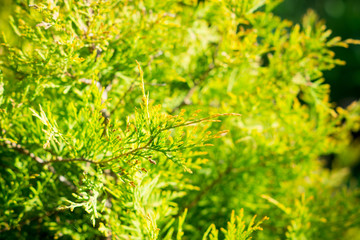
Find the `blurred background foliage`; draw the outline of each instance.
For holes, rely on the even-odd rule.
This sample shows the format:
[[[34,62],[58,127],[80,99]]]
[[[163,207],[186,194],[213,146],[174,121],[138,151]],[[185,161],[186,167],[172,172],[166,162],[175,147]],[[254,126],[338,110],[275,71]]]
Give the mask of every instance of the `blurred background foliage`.
[[[302,18],[306,12],[310,9],[314,10],[318,14],[321,19],[325,21],[327,27],[332,30],[334,36],[339,36],[343,39],[353,38],[354,39],[360,39],[360,0],[300,0],[284,0],[282,4],[278,5],[274,10],[275,14],[283,18],[288,19],[296,23],[300,23]],[[335,53],[336,57],[345,61],[346,65],[337,67],[328,71],[324,72],[325,82],[330,85],[331,90],[330,95],[331,101],[342,107],[346,107],[354,101],[360,99],[360,47],[357,45],[349,45],[348,48],[337,47],[332,49]],[[335,165],[345,165],[349,162],[357,163],[352,168],[353,175],[360,181],[360,161],[359,157],[360,141],[360,132],[353,132],[354,140],[352,144],[347,152],[346,156],[327,156],[330,168],[335,161]]]
[[[286,0],[274,10],[275,14],[295,22],[299,22],[308,9],[313,9],[319,15],[321,19],[325,20],[327,27],[332,30],[334,36],[340,36],[344,39],[351,38],[360,39],[360,1],[356,0],[300,0]],[[331,85],[331,100],[342,106],[346,106],[353,101],[359,99],[360,95],[360,47],[352,44],[348,49],[344,48],[334,48],[333,50],[338,58],[346,61],[346,65],[334,69],[325,73],[324,75],[327,83]]]

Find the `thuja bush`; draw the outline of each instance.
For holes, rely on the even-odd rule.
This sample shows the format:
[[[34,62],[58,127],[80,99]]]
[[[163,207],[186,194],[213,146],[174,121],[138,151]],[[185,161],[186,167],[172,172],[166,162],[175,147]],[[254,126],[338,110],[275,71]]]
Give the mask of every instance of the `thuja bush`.
[[[351,178],[350,168],[355,162],[351,133],[360,127],[360,107],[356,102],[344,110],[329,103],[329,86],[324,83],[323,72],[345,63],[335,58],[331,48],[344,47],[358,41],[331,37],[331,33],[312,11],[306,13],[301,24],[294,24],[270,13],[280,0],[225,0],[117,1],[113,0],[49,1],[14,0],[3,15],[0,54],[0,173],[0,239],[251,239],[352,239],[360,234],[359,184]],[[329,156],[335,156],[331,164]]]

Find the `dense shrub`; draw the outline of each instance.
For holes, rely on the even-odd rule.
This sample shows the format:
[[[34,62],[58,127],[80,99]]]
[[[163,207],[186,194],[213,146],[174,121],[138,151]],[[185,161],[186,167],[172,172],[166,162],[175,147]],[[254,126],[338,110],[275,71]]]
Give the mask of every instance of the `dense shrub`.
[[[334,58],[331,47],[344,47],[357,41],[330,37],[331,33],[312,11],[308,11],[300,25],[276,17],[271,12],[280,1],[193,0],[143,1],[67,0],[30,1],[13,0],[7,20],[3,22],[0,51],[1,80],[0,85],[0,172],[0,239],[54,238],[69,239],[218,239],[248,239],[252,236],[259,239],[350,239],[360,233],[359,187],[351,179],[349,172],[353,157],[349,152],[352,131],[360,129],[360,107],[356,102],[347,109],[335,108],[329,101],[329,86],[323,83],[322,72],[344,62]],[[331,169],[324,167],[330,156],[337,156]]]

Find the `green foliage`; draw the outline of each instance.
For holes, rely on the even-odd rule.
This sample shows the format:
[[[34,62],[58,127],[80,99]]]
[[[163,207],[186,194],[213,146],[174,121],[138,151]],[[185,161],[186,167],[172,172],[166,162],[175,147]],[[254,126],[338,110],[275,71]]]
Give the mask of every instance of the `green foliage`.
[[[329,101],[329,86],[324,84],[323,72],[345,62],[334,58],[331,47],[344,47],[357,41],[330,37],[331,33],[312,11],[306,14],[301,25],[274,16],[271,12],[280,1],[187,0],[165,1],[144,0],[140,1],[34,1],[14,0],[3,26],[0,50],[0,187],[0,238],[9,239],[45,238],[78,239],[238,239],[349,239],[360,233],[359,186],[351,179],[350,168],[356,158],[346,154],[351,147],[351,132],[360,129],[360,105],[354,102],[348,109],[335,108]],[[324,156],[337,155],[332,171],[324,167]],[[260,215],[263,219],[257,223],[241,211],[253,215]]]
[[[243,220],[244,215],[243,213],[243,209],[241,209],[240,212],[239,216],[235,216],[235,212],[233,210],[232,212],[230,222],[229,221],[227,225],[228,226],[227,230],[222,228],[221,230],[225,236],[225,240],[242,240],[251,239],[251,235],[254,231],[259,230],[263,230],[259,225],[264,221],[268,219],[269,218],[265,217],[259,222],[255,224],[255,217],[253,217],[248,226],[246,230],[245,231],[246,226],[244,221]],[[206,240],[210,233],[210,240],[214,240],[218,239],[218,231],[213,223],[206,232],[204,236],[203,235],[203,240]]]

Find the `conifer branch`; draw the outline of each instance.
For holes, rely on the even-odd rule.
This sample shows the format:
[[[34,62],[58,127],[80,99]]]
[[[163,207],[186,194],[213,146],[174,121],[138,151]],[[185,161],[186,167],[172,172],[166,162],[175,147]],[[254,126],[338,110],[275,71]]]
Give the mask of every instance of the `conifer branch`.
[[[48,161],[44,161],[43,164],[48,164],[54,162],[85,162],[93,164],[104,164],[117,159],[131,155],[132,155],[141,150],[145,149],[153,142],[157,135],[157,134],[151,138],[150,139],[144,146],[140,147],[134,149],[119,155],[115,156],[111,158],[100,161],[96,161],[91,159],[87,159],[82,157],[80,158],[72,158],[64,159],[60,157],[56,157],[55,159]]]
[[[144,149],[160,151],[159,149],[149,148],[151,144],[161,132],[172,129],[176,128],[189,126],[192,125],[203,122],[218,122],[221,120],[214,120],[214,118],[222,116],[241,116],[241,114],[229,113],[225,114],[215,114],[211,116],[203,118],[196,120],[185,122],[181,124],[176,125],[163,128],[159,130],[150,138],[146,144],[140,147],[138,147],[129,151],[107,159],[100,161],[96,161],[91,159],[87,159],[82,157],[78,158],[72,158],[64,159],[61,157],[57,157],[54,159],[49,161],[43,162],[43,164],[47,164],[53,162],[85,162],[93,164],[104,164],[120,158],[135,154],[137,152]],[[163,150],[160,152],[167,152],[167,150]]]

